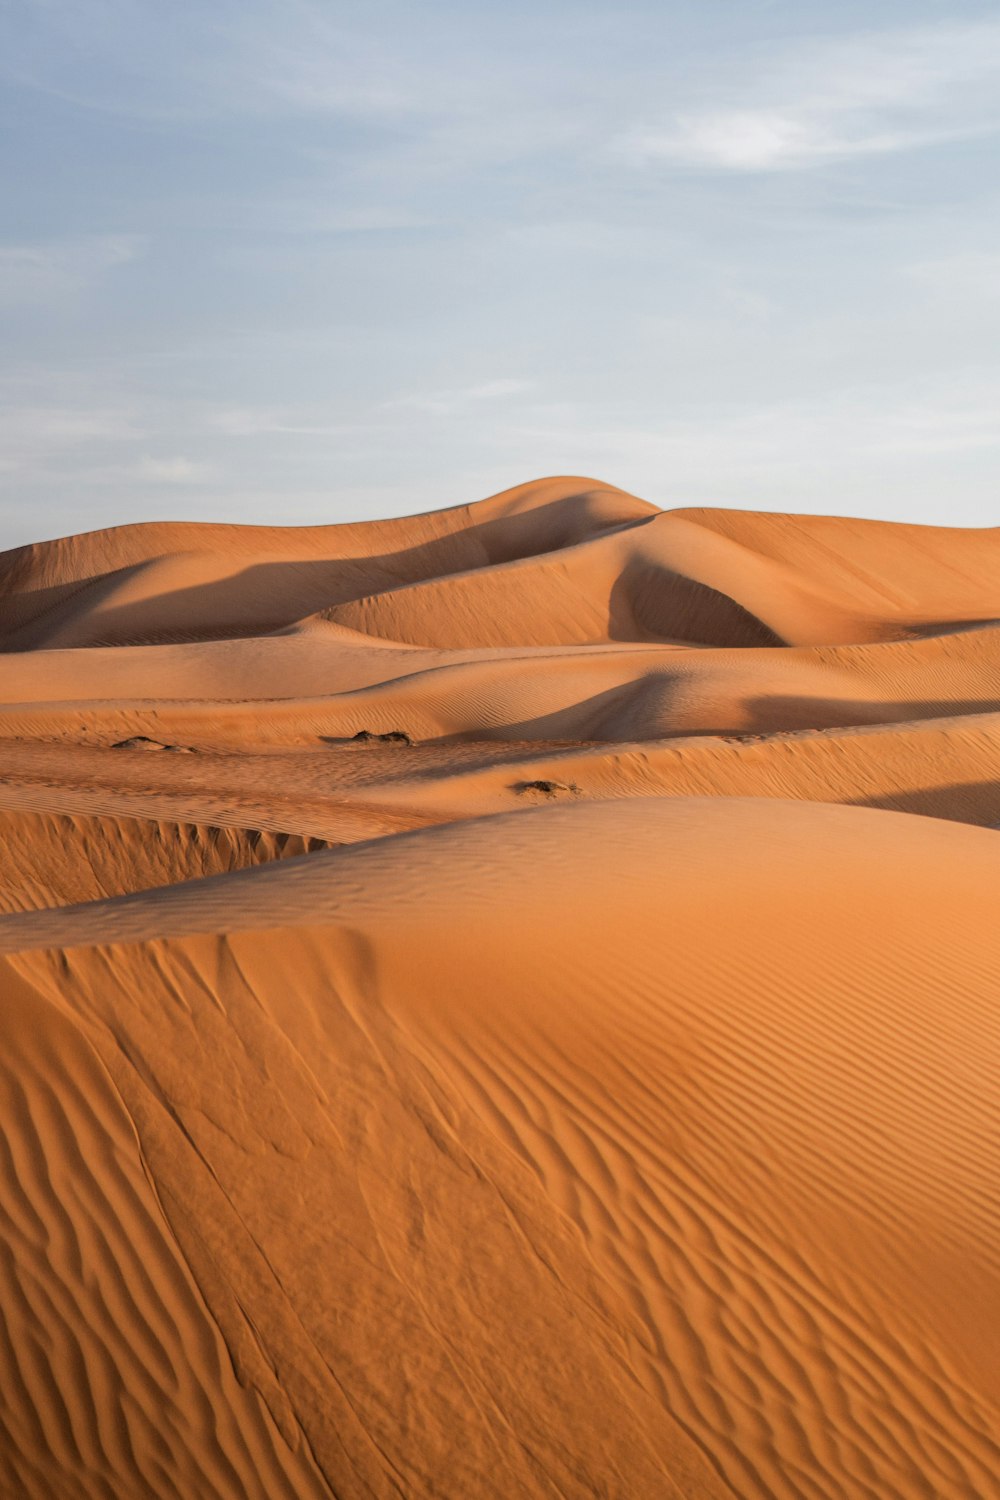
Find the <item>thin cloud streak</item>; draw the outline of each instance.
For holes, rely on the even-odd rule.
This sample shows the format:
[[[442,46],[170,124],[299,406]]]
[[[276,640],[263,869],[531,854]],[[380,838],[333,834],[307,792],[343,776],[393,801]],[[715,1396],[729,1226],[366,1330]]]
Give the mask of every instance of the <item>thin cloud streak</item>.
[[[795,170],[860,156],[876,156],[995,134],[1000,128],[1000,22],[896,29],[803,45],[762,70],[747,68],[745,76],[716,82],[721,101],[678,112],[661,127],[649,126],[625,132],[615,144],[622,158],[638,164],[661,161],[701,168],[754,172]]]
[[[146,242],[142,235],[105,234],[23,243],[0,243],[0,306],[21,307],[30,302],[47,302],[74,294],[109,271],[132,262],[143,252]]]
[[[534,389],[534,382],[521,379],[498,378],[468,386],[462,389],[413,393],[391,399],[383,404],[384,410],[402,409],[439,416],[452,415],[471,405],[483,402],[503,401],[525,395]]]

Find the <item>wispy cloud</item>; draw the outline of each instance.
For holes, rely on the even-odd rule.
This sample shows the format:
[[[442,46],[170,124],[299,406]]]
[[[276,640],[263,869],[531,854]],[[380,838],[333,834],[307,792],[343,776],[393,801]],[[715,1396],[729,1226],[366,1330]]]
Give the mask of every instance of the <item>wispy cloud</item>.
[[[145,454],[134,466],[132,471],[138,479],[166,485],[186,485],[203,483],[214,477],[215,471],[211,465],[195,461],[181,455],[169,457],[153,457]]]
[[[66,238],[26,243],[0,243],[0,305],[21,306],[27,303],[47,302],[73,294],[110,270],[134,260],[144,248],[145,240],[138,235],[108,234]]]
[[[966,251],[956,254],[914,263],[906,268],[906,274],[910,281],[933,297],[950,301],[960,300],[981,310],[1000,302],[1000,254],[981,251]]]
[[[530,393],[534,387],[534,383],[523,379],[507,378],[497,378],[465,387],[425,392],[416,392],[397,397],[383,403],[384,409],[405,409],[437,416],[450,416],[467,407],[486,402],[504,401]]]
[[[308,437],[326,439],[336,439],[355,432],[355,424],[339,420],[332,414],[328,415],[303,408],[283,408],[256,406],[230,406],[205,412],[203,416],[204,428],[228,438],[257,438],[271,436]]]
[[[0,440],[30,448],[45,446],[62,447],[134,436],[139,431],[129,413],[118,408],[108,407],[21,405],[11,403],[5,406],[0,418]]]
[[[728,411],[695,409],[648,421],[602,423],[599,411],[583,406],[536,412],[534,420],[509,428],[506,441],[520,452],[549,453],[548,470],[566,466],[565,455],[574,457],[573,470],[605,477],[662,505],[708,504],[875,515],[898,520],[924,519],[928,507],[940,523],[969,521],[968,512],[949,518],[944,509],[958,472],[965,476],[965,501],[976,495],[987,521],[1000,445],[1000,383],[986,373],[961,380],[916,380],[903,388],[860,384],[819,398],[745,402]]]
[[[399,420],[417,415],[446,417],[494,405],[502,406],[534,391],[534,382],[522,379],[500,377],[460,387],[410,392],[364,406],[349,417],[315,408],[286,408],[255,406],[229,406],[204,412],[202,426],[226,438],[303,437],[335,441],[354,437],[363,432],[375,437],[379,432],[388,433]]]
[[[615,143],[618,152],[635,163],[670,162],[696,168],[756,172],[800,169],[854,157],[879,155],[995,132],[1000,128],[1000,22],[895,29],[821,41],[811,40],[771,60],[751,59],[742,77],[736,73],[707,84],[708,101],[622,133]]]
[[[385,134],[373,156],[397,171],[417,160],[445,171],[566,151],[591,161],[603,142],[616,160],[738,172],[786,171],[990,133],[1000,128],[1000,22],[994,19],[889,28],[747,48],[740,56],[723,46],[716,64],[685,69],[655,50],[615,79],[583,75],[576,79],[572,63],[545,72],[525,50],[471,48],[435,5],[428,7],[418,26],[404,13],[397,26],[373,25],[315,0],[219,0],[211,7],[181,4],[187,23],[178,29],[168,9],[137,0],[94,0],[89,7],[49,0],[0,31],[0,74],[88,107],[162,121],[233,116],[345,121]],[[666,97],[676,101],[667,113],[643,102]]]
[[[113,406],[49,405],[11,399],[9,395],[0,413],[0,473],[34,478],[65,465],[87,462],[87,454],[99,454],[140,437],[141,431],[130,412]]]
[[[46,0],[22,8],[23,14],[0,25],[0,76],[94,110],[169,122],[187,117],[317,115],[384,122],[439,115],[463,99],[475,104],[483,80],[436,62],[433,47],[419,63],[412,50],[412,24],[403,17],[396,26],[368,25],[362,15],[315,0],[215,0],[209,5],[179,0],[168,9],[142,0],[90,0],[85,7],[72,0]],[[432,13],[422,18],[418,31],[443,30]]]
[[[872,130],[852,135],[839,120],[809,118],[810,110],[760,108],[678,116],[675,125],[665,132],[637,131],[624,138],[622,147],[637,160],[667,160],[698,166],[738,171],[768,171],[800,168],[854,156],[880,154],[917,144],[912,133]]]

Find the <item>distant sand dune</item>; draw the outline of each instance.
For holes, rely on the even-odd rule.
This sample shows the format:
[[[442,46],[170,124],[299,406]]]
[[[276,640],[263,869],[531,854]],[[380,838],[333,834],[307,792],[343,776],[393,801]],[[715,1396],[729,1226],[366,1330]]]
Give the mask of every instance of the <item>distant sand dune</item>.
[[[254,652],[266,655],[267,641],[239,641],[246,655],[232,654],[231,697],[155,697],[156,675],[163,669],[174,688],[181,663],[173,654],[151,664],[144,695],[120,699],[93,696],[7,702],[0,707],[0,737],[109,745],[139,735],[200,748],[238,749],[249,742],[277,746],[314,746],[365,731],[405,731],[414,741],[497,738],[516,741],[657,739],[672,734],[703,734],[831,728],[985,712],[1000,708],[1000,626],[917,639],[862,646],[740,650],[659,648],[641,645],[461,653],[372,650],[360,661],[352,648],[309,638],[306,653],[288,653],[284,636],[273,670],[291,657],[285,685],[292,690],[297,673],[309,673],[309,695],[269,696],[252,693]],[[72,681],[73,653],[53,652],[51,691],[79,691]],[[79,672],[80,687],[89,688],[85,663]],[[267,668],[255,678],[264,686]],[[187,650],[161,646],[163,653]]]
[[[1000,956],[994,915],[1000,864],[1000,533],[709,510],[665,512],[592,480],[551,479],[429,516],[330,528],[132,525],[0,555],[0,974],[0,1492],[31,1500],[355,1500],[671,1500],[1000,1500],[1000,1319]]]
[[[0,576],[5,586],[5,635],[8,649],[222,637],[274,629],[375,586],[382,588],[570,546],[588,536],[653,515],[656,508],[617,490],[585,480],[551,480],[521,487],[477,504],[405,519],[355,525],[292,528],[148,522],[20,548],[0,556]]]

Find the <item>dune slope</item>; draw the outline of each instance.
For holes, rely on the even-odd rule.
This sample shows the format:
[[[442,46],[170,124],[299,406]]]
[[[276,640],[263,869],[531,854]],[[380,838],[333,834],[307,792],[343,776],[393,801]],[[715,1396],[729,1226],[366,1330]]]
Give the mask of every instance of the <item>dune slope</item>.
[[[994,1007],[1000,960],[987,916],[1000,859],[992,833],[884,813],[773,802],[670,799],[535,811],[386,840],[158,893],[3,919],[0,934],[19,978],[89,1034],[135,1119],[180,1245],[192,1256],[231,1348],[246,1340],[248,1318],[332,1485],[378,1495],[399,1472],[405,1493],[486,1493],[599,1493],[603,1475],[618,1474],[621,1494],[654,1495],[711,1459],[716,1493],[985,1494],[997,1467],[997,1215],[988,1188],[1000,1035]],[[346,1423],[324,1367],[349,1388],[357,1437]],[[59,921],[66,949],[36,952]],[[946,1014],[934,1006],[943,976],[952,975]],[[879,1007],[857,991],[879,975]],[[882,858],[906,858],[890,887]],[[531,1433],[532,1464],[509,1437]]]

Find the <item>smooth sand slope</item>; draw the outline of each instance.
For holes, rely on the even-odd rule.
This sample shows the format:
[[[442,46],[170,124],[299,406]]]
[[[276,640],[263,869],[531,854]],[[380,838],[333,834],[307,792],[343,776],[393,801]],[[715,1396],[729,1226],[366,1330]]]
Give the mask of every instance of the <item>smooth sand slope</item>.
[[[1000,1129],[1000,956],[994,917],[1000,849],[1000,533],[655,507],[594,481],[548,479],[470,506],[394,522],[295,529],[157,524],[88,534],[0,555],[0,946],[4,1001],[0,1016],[0,1493],[36,1500],[281,1497],[617,1497],[989,1500],[1000,1495]]]

